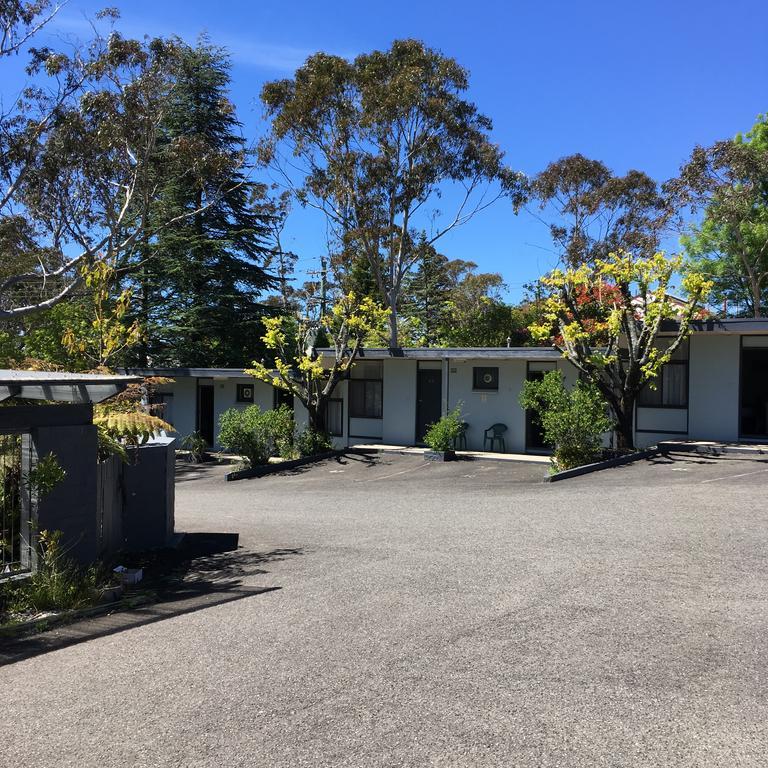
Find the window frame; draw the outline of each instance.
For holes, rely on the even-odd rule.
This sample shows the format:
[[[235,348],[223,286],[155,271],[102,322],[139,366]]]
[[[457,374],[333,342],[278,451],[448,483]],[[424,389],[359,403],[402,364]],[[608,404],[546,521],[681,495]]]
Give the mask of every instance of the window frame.
[[[348,384],[349,418],[362,419],[372,419],[379,420],[383,419],[383,379],[359,378],[349,378]],[[352,386],[363,385],[364,391],[362,401],[364,405],[366,401],[365,390],[369,384],[379,384],[378,411],[379,415],[359,415],[353,407]]]
[[[657,385],[655,390],[651,390],[648,383],[638,392],[637,407],[642,408],[668,409],[675,410],[683,410],[688,409],[690,397],[689,390],[689,360],[671,360],[663,365],[659,370],[656,380]],[[664,370],[668,366],[680,366],[684,367],[684,378],[685,378],[683,390],[685,396],[684,403],[680,404],[668,404],[664,403]],[[647,391],[658,392],[660,402],[657,404],[649,404],[642,401],[643,396]]]
[[[472,390],[478,392],[498,392],[500,388],[500,371],[499,366],[473,366],[472,373]],[[479,379],[483,376],[485,371],[491,372],[495,379],[490,385],[484,385]]]

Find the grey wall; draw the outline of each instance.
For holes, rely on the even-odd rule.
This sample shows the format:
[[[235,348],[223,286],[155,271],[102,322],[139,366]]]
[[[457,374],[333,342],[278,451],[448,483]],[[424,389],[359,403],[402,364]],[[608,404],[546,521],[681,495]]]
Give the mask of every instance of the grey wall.
[[[382,442],[386,444],[399,445],[412,445],[415,438],[417,364],[415,360],[403,359],[388,359],[383,362],[383,407]]]
[[[47,495],[40,500],[37,509],[37,530],[62,531],[62,544],[68,555],[83,563],[90,563],[99,556],[99,540],[97,526],[97,487],[96,483],[97,443],[97,429],[92,424],[75,426],[39,427],[31,433],[32,467],[37,459],[53,453],[66,473],[65,478]]]

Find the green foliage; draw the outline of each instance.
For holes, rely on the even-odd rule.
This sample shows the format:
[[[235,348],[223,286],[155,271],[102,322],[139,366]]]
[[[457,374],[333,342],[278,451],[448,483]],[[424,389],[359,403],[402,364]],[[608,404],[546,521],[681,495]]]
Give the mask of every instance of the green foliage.
[[[657,377],[661,368],[690,333],[690,324],[711,285],[698,273],[689,270],[683,277],[683,288],[688,297],[683,307],[672,303],[669,293],[670,282],[682,265],[682,256],[667,257],[661,251],[645,258],[625,250],[580,266],[554,270],[539,282],[549,292],[541,309],[541,320],[530,327],[533,337],[543,341],[554,341],[566,357],[600,392],[609,404],[617,420],[618,443],[620,448],[632,448],[634,441],[634,405],[640,390]],[[668,346],[662,349],[657,342],[662,322],[669,319],[677,321],[678,327]]]
[[[243,456],[251,466],[266,464],[271,456],[278,455],[290,456],[293,450],[294,430],[293,416],[288,406],[282,406],[278,409],[264,411],[256,404],[243,409],[232,408],[226,411],[220,416],[218,441],[225,449],[237,455]]]
[[[730,141],[721,141],[708,148],[697,147],[681,171],[680,178],[669,183],[669,189],[679,196],[681,203],[703,209],[703,219],[682,239],[689,258],[689,266],[707,276],[713,282],[709,298],[712,303],[722,305],[728,314],[764,316],[768,313],[768,115],[761,115],[750,131]]]
[[[162,419],[140,410],[119,410],[105,406],[98,409],[94,416],[94,424],[108,436],[119,441],[123,444],[135,447],[144,444],[160,431],[173,432],[173,427]]]
[[[200,463],[205,455],[207,448],[207,443],[199,431],[194,431],[182,439],[181,444],[181,449],[189,452],[189,461],[196,463]]]
[[[59,463],[55,455],[51,452],[45,456],[39,458],[35,465],[29,472],[27,478],[27,482],[30,488],[36,495],[39,500],[47,495],[60,483],[66,478],[66,472]]]
[[[580,381],[571,389],[566,388],[561,371],[550,371],[539,381],[526,381],[520,396],[520,405],[536,413],[542,428],[545,442],[554,446],[552,462],[554,470],[560,471],[592,462],[599,458],[601,450],[602,435],[613,428],[614,423],[607,415],[607,404],[594,385]]]
[[[134,311],[146,331],[144,342],[136,348],[135,357],[142,365],[150,357],[155,365],[232,366],[261,356],[260,328],[264,310],[260,297],[263,290],[275,284],[263,269],[270,254],[270,214],[278,211],[265,200],[265,188],[249,179],[252,166],[236,111],[229,97],[230,63],[227,51],[202,39],[193,47],[178,41],[178,63],[169,102],[159,129],[154,163],[158,192],[150,211],[150,219],[157,223],[198,211],[163,228],[154,239],[141,243],[127,263],[138,268],[129,277],[136,298]],[[179,145],[194,153],[195,161],[189,165],[176,163],[176,149]]]
[[[456,408],[436,422],[429,426],[426,432],[425,438],[425,442],[431,450],[439,452],[445,452],[453,450],[456,439],[461,435],[462,425],[460,406]]]
[[[97,425],[98,447],[98,458],[100,462],[108,459],[112,456],[116,456],[126,463],[129,463],[129,456],[124,445],[115,437],[111,434],[109,430],[102,425]]]
[[[274,370],[261,362],[254,362],[247,373],[277,388],[290,392],[307,408],[311,429],[322,433],[326,431],[325,416],[327,404],[335,388],[352,367],[363,343],[378,329],[389,313],[369,297],[358,298],[354,293],[337,296],[329,313],[314,320],[307,317],[298,318],[283,316],[264,319],[266,332],[262,339],[273,360]],[[328,366],[315,350],[319,334],[326,336],[334,354]]]
[[[312,456],[332,450],[333,446],[331,438],[326,434],[308,427],[296,434],[295,443],[295,450],[299,457],[303,457]]]
[[[80,568],[68,557],[61,543],[61,531],[41,531],[38,538],[39,553],[37,571],[24,580],[4,585],[2,599],[10,613],[35,613],[52,610],[64,610],[81,608],[95,603],[100,594],[100,586],[104,579],[98,567],[91,567],[86,570]]]

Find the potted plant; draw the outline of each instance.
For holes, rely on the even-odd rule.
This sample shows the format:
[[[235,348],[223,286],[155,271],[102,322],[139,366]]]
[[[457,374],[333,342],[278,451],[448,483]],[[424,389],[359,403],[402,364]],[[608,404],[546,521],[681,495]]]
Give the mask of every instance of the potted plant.
[[[455,442],[461,433],[462,425],[459,406],[436,422],[429,426],[425,436],[425,442],[430,450],[425,453],[425,459],[435,461],[447,461],[454,460],[456,456],[454,448]]]

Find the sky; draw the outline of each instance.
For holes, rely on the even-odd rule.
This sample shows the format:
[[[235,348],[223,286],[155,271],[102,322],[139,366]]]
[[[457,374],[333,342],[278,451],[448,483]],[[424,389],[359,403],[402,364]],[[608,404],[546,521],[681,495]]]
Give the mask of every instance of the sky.
[[[696,144],[706,145],[750,128],[758,114],[768,111],[768,2],[764,0],[612,0],[549,0],[470,3],[452,1],[390,0],[385,3],[291,0],[153,0],[111,0],[122,13],[117,28],[126,36],[177,34],[191,42],[203,31],[232,54],[232,98],[249,141],[259,138],[267,130],[257,96],[264,82],[290,76],[307,56],[319,50],[348,57],[389,46],[394,39],[414,37],[454,58],[471,73],[468,97],[494,122],[493,140],[500,145],[510,166],[531,176],[559,157],[578,152],[606,163],[617,173],[640,169],[661,181],[673,176]],[[557,258],[546,227],[528,211],[515,215],[508,203],[502,200],[439,242],[445,256],[475,261],[481,270],[502,273],[511,301],[520,298],[522,286],[552,268]],[[325,247],[325,228],[317,216],[298,210],[289,218],[284,245],[298,253],[302,270],[316,268]],[[69,0],[45,33],[62,39],[87,38],[89,21],[105,2]],[[664,244],[672,251],[676,241]]]

